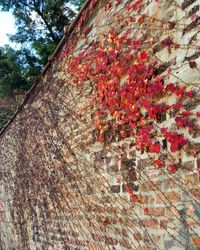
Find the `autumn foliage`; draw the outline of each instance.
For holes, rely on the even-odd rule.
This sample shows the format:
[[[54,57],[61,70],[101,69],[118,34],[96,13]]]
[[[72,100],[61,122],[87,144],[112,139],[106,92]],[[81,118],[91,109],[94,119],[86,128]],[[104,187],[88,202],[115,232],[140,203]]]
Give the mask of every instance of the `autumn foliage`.
[[[155,58],[153,48],[156,41],[152,36],[145,40],[132,36],[131,28],[133,24],[140,25],[145,23],[147,16],[143,15],[138,18],[133,17],[133,13],[137,13],[142,6],[143,1],[139,0],[129,3],[125,3],[124,7],[130,15],[125,19],[126,29],[121,30],[111,27],[109,31],[102,34],[103,39],[96,38],[91,41],[85,30],[83,36],[88,46],[81,51],[78,55],[70,57],[70,63],[67,69],[72,78],[72,83],[76,88],[81,88],[83,84],[92,84],[93,91],[89,98],[91,105],[91,109],[95,110],[94,123],[98,132],[98,141],[102,143],[108,143],[114,140],[120,140],[129,137],[133,138],[137,150],[152,155],[155,159],[155,165],[159,167],[166,165],[164,160],[160,160],[163,152],[167,150],[171,153],[176,153],[191,143],[188,137],[193,136],[193,132],[197,123],[198,113],[192,113],[186,110],[183,104],[195,98],[195,91],[181,82],[169,82],[168,79],[171,72],[170,64],[165,70],[166,74],[162,74],[161,70],[162,66],[161,62]],[[168,36],[160,40],[160,48],[166,47],[169,53],[173,50],[177,49],[181,46],[172,40],[174,39]],[[172,113],[176,128],[174,129],[163,126],[160,117],[170,118]],[[169,165],[169,171],[173,173],[177,170],[177,166]],[[197,63],[189,61],[189,68],[195,68]],[[169,22],[168,26],[170,31],[177,24]],[[108,3],[105,8],[108,12],[112,3]],[[116,15],[115,22],[119,25],[120,19]],[[96,1],[92,1],[89,9],[95,5]],[[173,102],[167,102],[171,98]],[[118,5],[122,1],[117,1]]]

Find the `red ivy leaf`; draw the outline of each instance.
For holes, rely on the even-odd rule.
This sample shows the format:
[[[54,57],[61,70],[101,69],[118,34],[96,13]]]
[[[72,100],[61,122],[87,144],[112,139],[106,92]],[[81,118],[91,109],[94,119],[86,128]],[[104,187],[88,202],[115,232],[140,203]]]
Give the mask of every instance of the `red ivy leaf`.
[[[177,169],[176,165],[171,165],[169,166],[169,170],[171,173],[175,173],[177,170]]]
[[[162,45],[169,46],[173,44],[173,40],[169,37],[167,37],[167,38],[162,40],[161,43]]]
[[[194,95],[192,90],[191,90],[186,93],[187,97],[192,98],[193,96]]]
[[[158,167],[164,166],[164,163],[158,159],[156,160],[154,160],[154,161]]]
[[[180,109],[182,108],[182,104],[180,103],[176,103],[175,105],[174,103],[174,108],[179,110]]]
[[[190,112],[185,110],[182,112],[181,111],[181,115],[185,116],[189,116],[190,114]]]
[[[104,140],[104,135],[102,134],[100,134],[98,138],[99,143],[100,142],[103,142]]]
[[[191,69],[192,67],[192,69],[197,67],[197,65],[195,61],[189,61],[189,65]]]
[[[107,10],[111,7],[111,3],[107,3],[105,7],[106,11]]]
[[[149,150],[149,152],[154,153],[160,153],[160,144],[158,143],[154,143],[156,144],[150,145]]]
[[[120,131],[120,135],[123,139],[124,137],[125,139],[126,135],[125,131]]]
[[[138,196],[134,194],[131,188],[126,184],[125,186],[127,191],[130,195],[131,200],[135,202],[138,201]]]
[[[128,12],[131,8],[131,4],[130,3],[126,3],[125,6],[126,10],[128,10]]]
[[[137,21],[137,23],[141,24],[144,18],[144,15],[143,15],[139,17]]]
[[[109,219],[110,218],[105,218],[105,220],[103,222],[104,225],[106,226],[111,223]]]
[[[173,29],[175,27],[176,23],[173,21],[169,21],[168,23],[169,29]]]
[[[142,60],[146,60],[148,57],[148,55],[146,51],[141,51],[143,52],[138,53],[138,59]]]

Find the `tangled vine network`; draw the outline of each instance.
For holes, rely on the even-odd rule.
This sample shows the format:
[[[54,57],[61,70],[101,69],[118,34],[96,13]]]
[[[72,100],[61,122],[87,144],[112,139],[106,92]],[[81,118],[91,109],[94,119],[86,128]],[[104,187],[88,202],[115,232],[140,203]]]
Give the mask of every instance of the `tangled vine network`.
[[[200,182],[199,99],[199,55],[199,2],[195,0],[136,0],[132,1],[118,0],[93,0],[87,2],[71,29],[66,33],[57,53],[50,61],[50,66],[35,85],[19,112],[1,134],[2,144],[0,154],[2,158],[1,173],[1,243],[2,249],[35,249],[139,249],[200,249],[200,199],[199,192]]]

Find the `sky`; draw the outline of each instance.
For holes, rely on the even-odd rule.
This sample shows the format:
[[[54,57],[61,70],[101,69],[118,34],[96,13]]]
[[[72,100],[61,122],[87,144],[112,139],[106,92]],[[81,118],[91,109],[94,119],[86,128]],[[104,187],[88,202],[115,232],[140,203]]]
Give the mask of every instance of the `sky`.
[[[10,44],[11,46],[14,45],[10,43],[8,38],[7,35],[8,34],[14,34],[16,30],[14,19],[14,18],[11,13],[7,12],[0,12],[0,46],[2,46],[6,44]]]

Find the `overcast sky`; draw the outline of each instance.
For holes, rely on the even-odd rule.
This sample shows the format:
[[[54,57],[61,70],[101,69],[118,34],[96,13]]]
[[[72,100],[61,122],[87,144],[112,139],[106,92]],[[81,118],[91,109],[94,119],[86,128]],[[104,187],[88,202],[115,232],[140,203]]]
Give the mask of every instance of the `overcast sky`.
[[[0,12],[0,46],[2,46],[6,44],[10,44],[8,39],[7,34],[14,34],[16,30],[14,22],[14,19],[11,13],[7,12]]]

